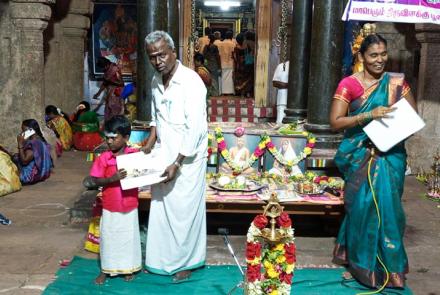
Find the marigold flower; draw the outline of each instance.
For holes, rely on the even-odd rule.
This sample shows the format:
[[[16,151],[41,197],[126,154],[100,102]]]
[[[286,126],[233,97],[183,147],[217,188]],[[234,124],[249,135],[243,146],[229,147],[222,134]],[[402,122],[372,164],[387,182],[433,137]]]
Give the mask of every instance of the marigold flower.
[[[280,275],[279,274],[274,268],[267,268],[269,269],[265,269],[267,270],[267,275],[268,273],[269,278],[276,278]]]

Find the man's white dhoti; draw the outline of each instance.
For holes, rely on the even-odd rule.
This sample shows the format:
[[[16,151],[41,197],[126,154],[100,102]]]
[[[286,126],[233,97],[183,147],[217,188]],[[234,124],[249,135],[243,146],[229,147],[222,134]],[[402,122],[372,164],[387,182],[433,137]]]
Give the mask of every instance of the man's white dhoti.
[[[183,164],[175,180],[169,183],[152,186],[152,197],[148,227],[146,250],[146,269],[152,273],[171,275],[179,271],[197,268],[204,265],[206,254],[206,232],[205,187],[206,157],[189,164]]]
[[[142,259],[138,217],[138,208],[126,213],[118,212],[110,212],[104,208],[100,224],[100,234],[101,238],[100,245],[101,272],[112,275],[125,274],[129,274],[138,271],[142,268]]]
[[[234,89],[233,76],[233,68],[224,68],[223,70],[222,68],[221,81],[221,93],[224,94],[233,94],[235,93]]]

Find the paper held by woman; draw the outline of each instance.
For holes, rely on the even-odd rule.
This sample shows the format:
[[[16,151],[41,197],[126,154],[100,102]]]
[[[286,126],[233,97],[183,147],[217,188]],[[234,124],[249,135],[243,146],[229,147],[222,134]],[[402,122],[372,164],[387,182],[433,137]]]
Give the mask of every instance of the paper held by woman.
[[[118,169],[125,169],[127,172],[127,177],[121,180],[121,186],[123,190],[141,187],[161,182],[166,178],[161,176],[165,170],[164,162],[159,153],[154,153],[146,154],[142,152],[137,152],[118,156],[116,157]]]
[[[363,128],[364,131],[378,149],[382,152],[386,152],[399,143],[413,134],[422,129],[425,125],[424,121],[420,117],[407,101],[406,99],[401,99],[391,107],[397,108],[393,112],[389,113],[390,118],[375,119]]]

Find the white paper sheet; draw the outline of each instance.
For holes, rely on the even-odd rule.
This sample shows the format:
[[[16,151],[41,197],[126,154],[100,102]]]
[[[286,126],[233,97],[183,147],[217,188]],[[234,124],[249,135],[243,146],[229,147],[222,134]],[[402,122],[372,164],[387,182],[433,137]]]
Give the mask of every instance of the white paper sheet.
[[[116,160],[118,169],[125,169],[128,174],[126,178],[121,180],[121,186],[123,190],[134,188],[137,188],[161,182],[166,178],[160,176],[165,170],[164,162],[158,153],[154,153],[146,154],[142,152],[133,153],[117,156]]]
[[[385,152],[389,150],[394,146],[408,137],[420,130],[425,126],[424,122],[407,101],[408,100],[402,98],[391,107],[397,108],[393,112],[389,113],[390,118],[376,119],[371,122],[363,128],[365,132],[374,144],[380,151]]]

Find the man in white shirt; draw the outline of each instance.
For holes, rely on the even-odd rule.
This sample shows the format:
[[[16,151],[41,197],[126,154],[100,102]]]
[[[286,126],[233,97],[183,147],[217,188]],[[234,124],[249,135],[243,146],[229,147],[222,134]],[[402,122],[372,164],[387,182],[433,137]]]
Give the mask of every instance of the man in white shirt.
[[[145,46],[150,62],[157,72],[151,82],[152,96],[152,114],[150,135],[143,150],[147,153],[153,148],[161,155],[168,166],[163,175],[167,177],[163,183],[153,185],[151,189],[152,197],[148,226],[145,268],[150,272],[163,275],[174,275],[174,281],[181,281],[191,276],[191,270],[204,266],[206,255],[206,221],[205,198],[205,180],[207,151],[206,88],[203,82],[197,73],[181,64],[176,58],[174,42],[166,32],[156,31],[149,34],[145,39]]]
[[[283,119],[285,116],[284,110],[286,109],[287,101],[287,95],[289,68],[289,61],[279,64],[276,69],[274,73],[273,80],[273,86],[277,88],[277,100],[276,104],[277,108],[277,118],[276,123],[281,124]]]

